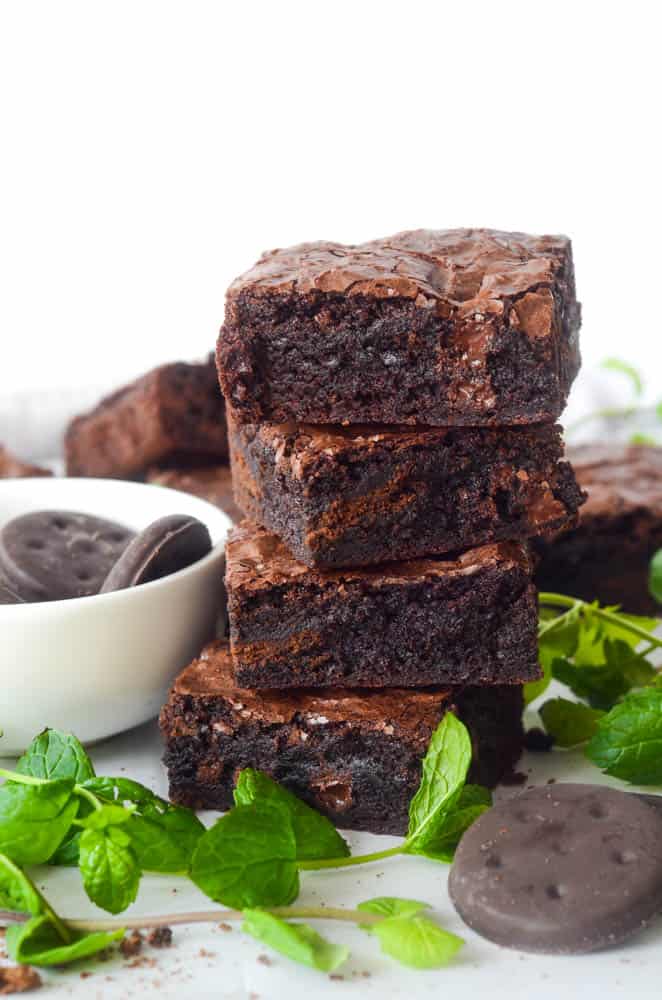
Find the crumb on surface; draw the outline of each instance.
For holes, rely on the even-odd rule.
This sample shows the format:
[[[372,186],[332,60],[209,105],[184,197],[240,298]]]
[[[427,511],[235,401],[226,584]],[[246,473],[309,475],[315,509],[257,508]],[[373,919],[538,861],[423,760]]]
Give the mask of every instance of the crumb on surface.
[[[142,948],[143,940],[142,934],[138,930],[134,930],[130,935],[124,937],[119,945],[120,951],[124,958],[128,958],[133,957],[139,954]]]
[[[264,954],[260,954],[257,958],[258,962],[268,967],[273,964],[271,959],[268,955]]]
[[[147,940],[149,945],[156,948],[160,948],[171,947],[173,936],[171,928],[166,926],[154,928],[150,931]]]
[[[9,995],[31,991],[40,988],[43,984],[40,976],[31,966],[11,966],[9,967],[0,967],[0,995]]]
[[[220,930],[224,931],[225,932],[232,932],[233,928],[232,927],[229,923],[225,922],[221,922],[218,926]]]
[[[540,727],[533,727],[525,732],[524,741],[524,746],[528,751],[536,753],[545,753],[551,751],[554,743],[553,738]]]

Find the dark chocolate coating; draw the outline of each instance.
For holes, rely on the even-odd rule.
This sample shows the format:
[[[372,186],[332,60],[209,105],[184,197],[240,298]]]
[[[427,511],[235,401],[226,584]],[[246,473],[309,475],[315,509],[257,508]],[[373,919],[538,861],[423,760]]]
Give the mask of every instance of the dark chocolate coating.
[[[643,928],[662,908],[662,820],[657,811],[634,795],[605,787],[585,784],[558,784],[530,789],[513,799],[500,803],[481,816],[462,838],[450,874],[449,889],[454,905],[467,924],[482,936],[506,946],[532,952],[567,954],[588,952],[617,944]]]
[[[0,605],[26,603],[15,590],[5,579],[0,576]]]
[[[20,516],[7,523],[0,531],[0,572],[10,588],[21,600],[29,602],[58,600],[88,596],[98,593],[100,586],[133,537],[133,533],[123,525],[91,515],[68,511],[39,511]]]
[[[139,585],[167,576],[184,568],[204,557],[211,549],[211,538],[205,525],[194,517],[183,515],[169,515],[155,521],[136,536],[110,571],[99,592],[105,593]]]

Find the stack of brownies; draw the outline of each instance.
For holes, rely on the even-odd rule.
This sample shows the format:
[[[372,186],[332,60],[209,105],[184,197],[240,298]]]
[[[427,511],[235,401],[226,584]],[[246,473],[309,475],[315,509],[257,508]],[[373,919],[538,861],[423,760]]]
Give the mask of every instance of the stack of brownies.
[[[521,749],[522,683],[538,678],[536,593],[528,539],[573,525],[582,497],[569,464],[562,461],[561,431],[556,424],[579,366],[578,335],[580,312],[575,296],[571,246],[566,238],[480,230],[407,232],[358,246],[316,242],[270,253],[230,286],[216,360],[226,401],[235,499],[247,518],[231,532],[226,553],[230,642],[213,642],[177,680],[161,717],[173,799],[196,807],[228,808],[237,771],[248,765],[266,771],[344,827],[401,834],[429,738],[445,711],[456,711],[473,733],[472,779],[492,786],[511,769]]]

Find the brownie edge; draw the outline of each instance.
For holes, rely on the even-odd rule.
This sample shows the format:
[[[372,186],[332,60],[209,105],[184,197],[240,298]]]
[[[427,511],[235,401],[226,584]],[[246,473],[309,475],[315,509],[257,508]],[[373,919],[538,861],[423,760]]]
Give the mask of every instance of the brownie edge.
[[[578,340],[580,309],[575,293],[571,242],[564,236],[536,236],[485,229],[414,230],[359,245],[316,242],[268,252],[227,290],[225,320],[217,345],[217,362],[224,395],[238,423],[299,421],[314,424],[504,425],[555,421],[560,416],[580,363]]]
[[[226,642],[208,644],[199,658],[177,678],[160,717],[172,801],[192,807],[226,810],[233,805],[232,792],[238,773],[247,766],[264,771],[344,828],[402,835],[406,831],[409,801],[419,785],[422,759],[434,730],[445,713],[452,710],[463,720],[471,732],[474,754],[469,779],[492,787],[512,769],[522,749],[522,687],[457,688],[379,691],[341,690],[281,692],[257,692],[238,688],[233,681],[230,652]]]

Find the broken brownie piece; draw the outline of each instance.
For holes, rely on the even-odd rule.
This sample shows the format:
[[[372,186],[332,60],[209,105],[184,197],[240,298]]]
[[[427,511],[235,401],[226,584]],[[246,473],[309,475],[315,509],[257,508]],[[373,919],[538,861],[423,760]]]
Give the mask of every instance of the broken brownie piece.
[[[24,461],[20,459],[0,444],[0,479],[36,477],[44,477],[53,475],[51,471],[42,467]]]
[[[569,465],[560,461],[563,451],[560,428],[553,425],[494,428],[401,428],[325,425],[239,425],[229,421],[229,436],[237,503],[250,518],[275,532],[284,540],[297,559],[313,567],[357,566],[450,552],[492,541],[528,538],[574,524],[582,496]]]
[[[232,792],[238,774],[245,766],[263,770],[342,827],[401,835],[406,831],[408,805],[420,781],[420,765],[434,730],[446,711],[455,711],[471,732],[475,752],[469,780],[492,786],[513,767],[522,748],[522,691],[520,686],[453,689],[336,690],[283,692],[242,690],[233,682],[230,650],[225,642],[208,644],[199,658],[177,678],[160,718],[172,801],[194,808],[227,809],[233,805]]]
[[[540,590],[558,592],[609,605],[621,605],[626,612],[648,615],[660,615],[661,609],[648,591],[649,560],[662,544],[662,448],[641,445],[611,444],[589,444],[570,448],[568,454],[580,485],[588,494],[588,499],[581,511],[577,528],[536,545],[543,558],[535,576]]]
[[[181,453],[200,458],[227,458],[228,451],[224,401],[220,391],[213,360],[197,364],[175,363],[159,367],[101,401],[95,409],[74,419],[64,435],[67,475],[128,478],[141,474],[151,465]]]
[[[167,487],[189,493],[208,501],[223,510],[235,523],[242,519],[242,514],[234,501],[231,468],[226,464],[213,464],[188,467],[184,465],[175,467],[163,466],[154,466],[147,471],[146,478],[147,482]]]
[[[295,421],[308,423],[454,425],[502,425],[555,421],[560,415],[580,363],[578,343],[580,307],[576,299],[571,244],[564,236],[534,236],[483,229],[415,230],[355,246],[328,242],[307,243],[266,253],[252,269],[234,281],[227,292],[225,322],[218,341],[217,358],[223,392],[237,421],[248,423]]]
[[[350,687],[413,687],[442,684],[514,684],[538,678],[536,593],[531,581],[532,567],[528,548],[520,543],[506,542],[483,546],[444,560],[431,558],[345,570],[314,571],[294,559],[276,535],[245,521],[231,531],[226,548],[226,582],[231,641],[236,681],[242,687],[268,688],[345,686]]]

